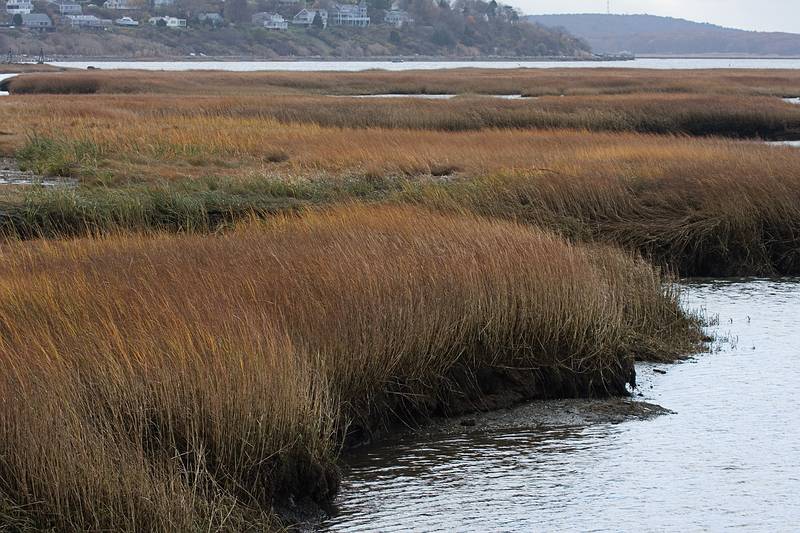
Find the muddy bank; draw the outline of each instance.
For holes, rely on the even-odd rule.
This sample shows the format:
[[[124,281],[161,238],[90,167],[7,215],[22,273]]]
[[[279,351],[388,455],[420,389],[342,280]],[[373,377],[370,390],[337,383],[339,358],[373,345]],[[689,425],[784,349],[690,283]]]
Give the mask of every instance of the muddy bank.
[[[502,431],[533,430],[561,427],[579,427],[600,424],[617,424],[634,420],[647,420],[660,416],[674,414],[671,410],[645,401],[637,400],[626,392],[624,396],[588,398],[546,399],[522,399],[535,397],[536,385],[526,391],[516,385],[494,394],[475,395],[466,403],[457,403],[450,407],[451,416],[433,415],[403,424],[395,423],[392,427],[373,433],[373,439],[369,444],[351,445],[342,452],[342,462],[346,464],[355,457],[370,453],[404,440],[438,441],[460,436],[479,435]],[[347,474],[347,466],[343,472],[336,471],[336,491],[329,501],[315,505],[308,499],[301,505],[277,507],[284,524],[294,524],[300,531],[313,531],[327,519],[337,513],[335,498],[338,494],[339,485]],[[652,365],[646,365],[645,375],[652,375]],[[491,374],[497,374],[497,369],[492,369]],[[488,405],[492,408],[477,410]],[[630,382],[631,390],[636,385]]]
[[[633,420],[645,420],[664,415],[675,414],[670,410],[655,404],[628,398],[548,400],[534,401],[514,407],[495,411],[445,419],[433,419],[423,427],[401,431],[395,436],[415,435],[430,438],[446,435],[528,428],[564,426],[582,426],[607,423],[615,424]]]
[[[346,456],[370,445],[399,438],[411,432],[483,431],[501,426],[523,423],[571,425],[649,417],[668,412],[660,407],[633,401],[627,397],[637,381],[632,357],[622,360],[617,368],[582,373],[560,368],[519,368],[493,367],[474,370],[461,366],[452,369],[442,381],[429,388],[398,379],[387,387],[387,391],[370,404],[357,406],[343,441],[342,455]],[[271,476],[275,481],[274,510],[284,524],[307,524],[317,522],[330,513],[341,482],[341,474],[337,464],[319,465],[309,464],[301,459],[287,464],[276,465]]]
[[[421,427],[433,419],[451,419],[467,414],[488,412],[505,409],[536,400],[625,397],[636,384],[636,374],[632,357],[619,359],[618,366],[597,371],[578,372],[570,369],[553,367],[543,368],[486,367],[475,370],[462,365],[451,369],[441,381],[430,387],[401,380],[388,385],[385,392],[370,404],[357,407],[344,440],[344,452],[387,437],[403,429]]]

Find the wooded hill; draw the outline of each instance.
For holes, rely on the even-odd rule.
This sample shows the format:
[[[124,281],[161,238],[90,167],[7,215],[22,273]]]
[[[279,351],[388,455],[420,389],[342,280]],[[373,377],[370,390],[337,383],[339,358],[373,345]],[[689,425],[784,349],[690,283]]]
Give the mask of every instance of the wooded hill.
[[[587,42],[596,53],[613,53],[621,51],[628,51],[638,54],[690,55],[704,55],[800,56],[800,35],[780,32],[758,32],[727,28],[711,24],[694,22],[682,19],[644,15],[569,14],[559,15],[530,15],[526,20],[553,28],[562,28]]]
[[[140,21],[140,26],[133,28],[111,27],[106,30],[72,29],[60,24],[57,17],[55,31],[42,33],[10,28],[0,29],[0,50],[36,54],[42,49],[49,56],[72,56],[138,58],[177,57],[191,55],[234,56],[258,58],[315,57],[350,58],[400,56],[481,57],[490,56],[576,56],[588,54],[588,46],[563,31],[523,23],[518,13],[512,8],[481,0],[457,0],[451,4],[444,0],[402,0],[394,4],[409,14],[413,22],[397,27],[384,23],[384,15],[393,5],[386,0],[369,0],[370,26],[365,28],[330,24],[326,28],[298,26],[290,23],[287,30],[269,30],[251,22],[251,15],[258,12],[280,13],[288,22],[305,4],[273,0],[213,2],[201,0],[184,0],[156,13],[151,8],[124,12],[108,10],[97,6],[88,6],[83,12],[105,19],[114,19],[124,14]],[[187,19],[187,28],[156,27],[147,23],[148,17],[163,14]],[[216,11],[224,16],[224,23],[216,25],[201,22],[198,15]],[[318,4],[318,8],[331,9],[327,4]]]

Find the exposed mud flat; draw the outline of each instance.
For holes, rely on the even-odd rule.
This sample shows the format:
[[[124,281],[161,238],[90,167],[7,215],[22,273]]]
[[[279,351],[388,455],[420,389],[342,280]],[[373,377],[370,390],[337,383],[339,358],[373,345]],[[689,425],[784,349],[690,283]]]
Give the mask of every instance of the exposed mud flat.
[[[574,426],[586,426],[596,424],[613,424],[636,420],[647,420],[663,415],[676,414],[670,410],[655,404],[630,398],[546,400],[534,401],[511,408],[455,417],[433,419],[421,427],[401,430],[384,439],[380,439],[371,445],[379,448],[382,444],[410,438],[426,440],[457,435],[515,430],[533,430],[540,428]]]

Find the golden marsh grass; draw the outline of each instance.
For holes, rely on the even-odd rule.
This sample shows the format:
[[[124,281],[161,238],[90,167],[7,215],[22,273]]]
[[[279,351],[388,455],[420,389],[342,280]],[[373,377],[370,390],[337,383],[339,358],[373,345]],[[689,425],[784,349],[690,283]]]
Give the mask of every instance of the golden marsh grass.
[[[448,381],[454,370],[526,368],[531,382],[529,397],[622,394],[634,357],[673,357],[694,346],[697,325],[680,310],[677,293],[663,286],[659,274],[645,263],[608,248],[572,245],[555,236],[526,226],[465,216],[440,215],[408,208],[372,208],[350,205],[333,210],[251,224],[218,236],[133,235],[90,239],[5,243],[0,250],[0,356],[5,369],[0,378],[0,519],[11,525],[63,529],[184,530],[268,527],[272,511],[294,501],[326,502],[338,487],[333,460],[346,437],[392,419],[387,413],[447,413],[457,382]]]

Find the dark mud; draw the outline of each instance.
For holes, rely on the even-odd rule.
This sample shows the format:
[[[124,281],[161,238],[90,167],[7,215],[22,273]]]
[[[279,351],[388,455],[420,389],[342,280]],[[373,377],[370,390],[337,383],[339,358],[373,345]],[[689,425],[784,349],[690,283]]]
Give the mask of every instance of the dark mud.
[[[451,369],[440,383],[430,387],[423,384],[399,380],[387,386],[387,391],[369,405],[357,407],[344,441],[344,452],[386,438],[402,430],[421,427],[436,419],[450,419],[468,414],[489,412],[505,409],[536,400],[571,399],[595,399],[627,396],[636,383],[636,374],[633,358],[619,360],[617,368],[581,372],[573,369],[554,367],[525,368],[493,367],[474,370],[462,365]]]

